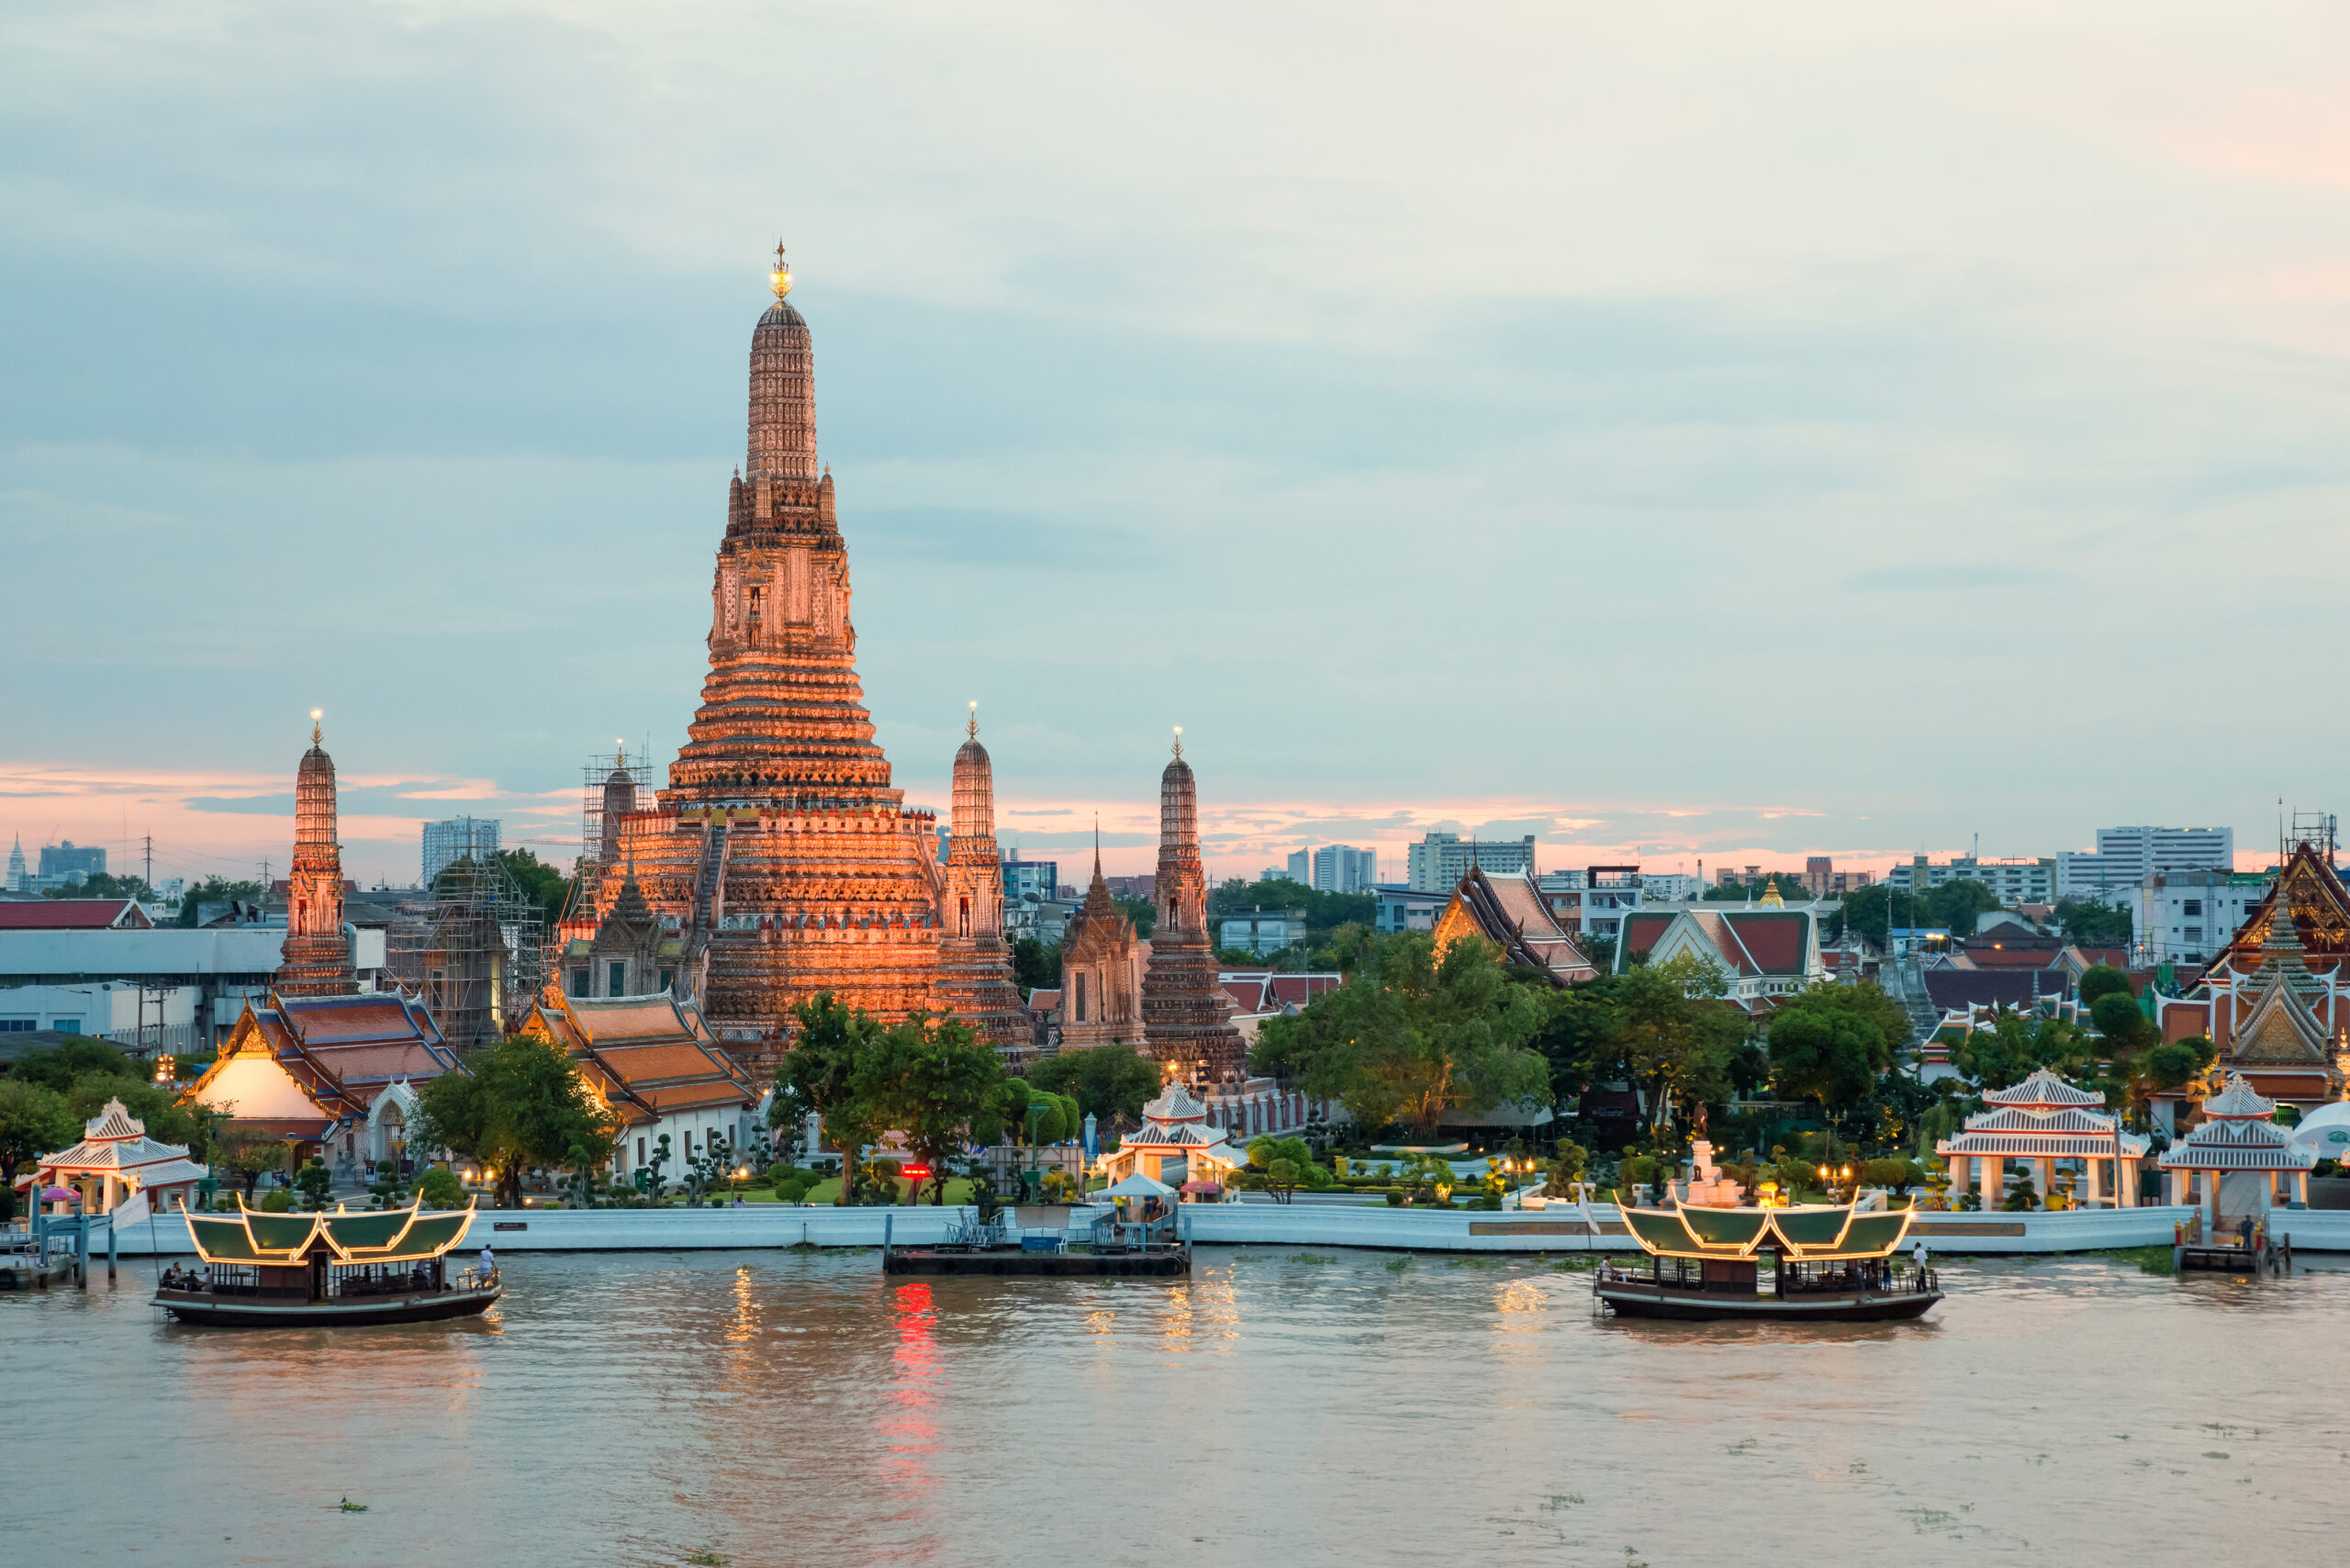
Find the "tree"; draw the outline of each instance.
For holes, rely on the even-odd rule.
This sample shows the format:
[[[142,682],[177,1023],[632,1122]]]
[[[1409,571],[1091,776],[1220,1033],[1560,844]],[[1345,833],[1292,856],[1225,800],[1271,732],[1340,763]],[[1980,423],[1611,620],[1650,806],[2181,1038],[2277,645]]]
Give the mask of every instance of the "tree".
[[[445,1168],[434,1166],[425,1170],[417,1183],[417,1195],[423,1208],[443,1210],[464,1208],[467,1203],[462,1183]]]
[[[234,901],[256,902],[262,899],[265,890],[260,882],[252,880],[232,880],[214,876],[184,891],[176,924],[182,927],[195,927],[197,924],[201,906],[206,903],[223,903]]]
[[[1277,911],[1302,910],[1305,915],[1310,946],[1316,933],[1330,933],[1348,922],[1368,927],[1377,919],[1376,895],[1317,891],[1285,877],[1253,883],[1236,879],[1219,885],[1210,894],[1207,910],[1211,915],[1245,913],[1253,910]]]
[[[1626,1070],[1647,1089],[1651,1125],[1661,1133],[1671,1127],[1674,1108],[1725,1100],[1729,1087],[1729,1066],[1734,1048],[1751,1030],[1744,1012],[1725,1000],[1728,980],[1718,967],[1693,954],[1684,953],[1662,964],[1650,964],[1627,973],[1617,994],[1618,1039]]]
[[[240,1182],[249,1205],[261,1176],[284,1169],[291,1147],[287,1143],[257,1132],[230,1130],[222,1140],[222,1148],[215,1163]]]
[[[2084,971],[2076,987],[2077,999],[2085,1005],[2091,1005],[2103,997],[2113,993],[2134,998],[2135,990],[2124,969],[2098,963]]]
[[[1113,900],[1116,906],[1134,925],[1137,937],[1147,940],[1154,934],[1157,917],[1155,902],[1148,899],[1118,897]]]
[[[498,850],[497,858],[550,931],[562,916],[571,879],[554,867],[542,861],[528,847]]]
[[[1029,1068],[1027,1081],[1048,1091],[1075,1097],[1082,1112],[1105,1120],[1121,1114],[1138,1118],[1144,1107],[1159,1091],[1163,1077],[1157,1063],[1140,1055],[1132,1044],[1116,1043],[1107,1046],[1065,1050]]]
[[[2089,1010],[2097,1028],[2107,1043],[2109,1055],[2118,1060],[2154,1042],[2157,1032],[2155,1026],[2142,1012],[2135,999],[2126,990],[2119,991],[2108,991],[2097,996]]]
[[[312,1157],[295,1176],[294,1185],[308,1207],[314,1210],[322,1209],[331,1188],[331,1173],[322,1159]]]
[[[53,1087],[12,1076],[0,1081],[0,1180],[11,1193],[16,1170],[21,1163],[72,1147],[80,1131],[62,1095]]]
[[[1315,1161],[1304,1140],[1295,1137],[1277,1138],[1261,1135],[1248,1143],[1248,1151],[1251,1170],[1262,1171],[1262,1184],[1278,1204],[1287,1204],[1299,1186],[1319,1191],[1335,1184],[1330,1172]]]
[[[617,1119],[594,1097],[565,1052],[554,1042],[515,1035],[471,1054],[465,1065],[469,1071],[442,1073],[426,1083],[410,1131],[413,1141],[478,1159],[495,1174],[500,1205],[519,1208],[523,1173],[529,1168],[561,1165],[575,1144],[609,1148],[617,1132]]]
[[[863,1149],[887,1128],[876,1106],[859,1100],[858,1069],[862,1058],[877,1045],[882,1028],[870,1015],[840,1003],[831,991],[821,991],[793,1009],[798,1028],[790,1051],[777,1074],[777,1090],[770,1105],[770,1126],[789,1126],[812,1114],[819,1116],[824,1136],[843,1151],[842,1183],[837,1204],[853,1204],[854,1170]]]
[[[2034,1013],[2001,1012],[1990,1028],[1976,1029],[1957,1043],[1953,1051],[1953,1062],[1978,1091],[2010,1087],[2044,1065],[2063,1074],[2078,1075],[2095,1056],[2083,1032],[2064,1020],[2048,1018]]]
[[[86,879],[74,879],[56,888],[44,890],[43,896],[51,899],[135,899],[144,902],[157,902],[159,896],[153,888],[138,876],[91,873]]]
[[[1012,957],[1014,982],[1024,992],[1039,989],[1056,989],[1060,983],[1060,949],[1058,944],[1048,946],[1032,937],[1023,936],[1013,941]]]
[[[2099,900],[2060,900],[2053,908],[2053,918],[2067,939],[2077,946],[2103,948],[2126,947],[2132,938],[2132,917],[2127,905],[2112,905]]]
[[[1550,1066],[1529,1045],[1545,1020],[1546,1007],[1533,989],[1511,984],[1495,948],[1479,939],[1458,939],[1439,954],[1429,934],[1404,932],[1372,939],[1354,977],[1315,998],[1300,1016],[1269,1020],[1260,1034],[1259,1070],[1274,1071],[1317,1099],[1343,1099],[1366,1127],[1401,1121],[1421,1133],[1432,1132],[1448,1110],[1484,1111],[1503,1103],[1542,1103],[1549,1099]]]
[[[1768,1046],[1772,1081],[1782,1095],[1816,1100],[1823,1106],[1852,1104],[1868,1093],[1877,1077],[1891,1068],[1896,1036],[1888,1037],[1888,1027],[1896,1025],[1906,1036],[1908,1019],[1875,986],[1850,987],[1822,981],[1785,1003],[1768,1024]]]
[[[943,1204],[949,1158],[972,1137],[975,1125],[1000,1110],[1008,1077],[994,1048],[978,1042],[969,1027],[954,1018],[918,1014],[883,1031],[875,1048],[867,1053],[856,1076],[854,1092],[872,1105],[872,1114],[886,1126],[897,1129],[929,1169],[934,1204]],[[920,1203],[921,1184],[912,1195]]]

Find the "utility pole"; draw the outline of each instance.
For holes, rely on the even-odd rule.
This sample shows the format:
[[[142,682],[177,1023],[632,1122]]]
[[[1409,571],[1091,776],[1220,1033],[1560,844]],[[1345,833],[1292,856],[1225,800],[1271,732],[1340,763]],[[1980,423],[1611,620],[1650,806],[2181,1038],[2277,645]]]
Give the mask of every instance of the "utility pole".
[[[145,835],[144,840],[144,871],[142,879],[151,893],[153,887],[151,873],[152,869],[152,844],[151,835]]]

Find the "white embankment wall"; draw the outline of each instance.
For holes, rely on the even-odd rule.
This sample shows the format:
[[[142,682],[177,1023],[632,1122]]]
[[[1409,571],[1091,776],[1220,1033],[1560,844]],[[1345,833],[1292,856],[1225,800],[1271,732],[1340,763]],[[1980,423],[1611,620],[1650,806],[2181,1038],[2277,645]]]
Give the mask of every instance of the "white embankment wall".
[[[480,1211],[463,1246],[469,1251],[487,1242],[499,1251],[751,1249],[792,1247],[876,1247],[888,1238],[900,1246],[938,1242],[969,1209],[954,1207],[848,1208],[762,1204],[741,1208]],[[1448,1211],[1250,1204],[1183,1205],[1181,1223],[1191,1239],[1204,1244],[1307,1246],[1442,1251],[1557,1252],[1628,1251],[1635,1249],[1613,1204],[1592,1205],[1596,1236],[1576,1210]],[[2149,1207],[2022,1214],[1926,1213],[1912,1225],[1934,1254],[2064,1252],[2171,1244],[2174,1225],[2192,1215],[2192,1208]],[[2298,1249],[2350,1251],[2350,1211],[2278,1211],[2272,1214],[2272,1229]],[[190,1253],[185,1223],[173,1215],[132,1226],[118,1238],[122,1256]],[[1092,1211],[1071,1211],[1071,1238],[1081,1235]]]

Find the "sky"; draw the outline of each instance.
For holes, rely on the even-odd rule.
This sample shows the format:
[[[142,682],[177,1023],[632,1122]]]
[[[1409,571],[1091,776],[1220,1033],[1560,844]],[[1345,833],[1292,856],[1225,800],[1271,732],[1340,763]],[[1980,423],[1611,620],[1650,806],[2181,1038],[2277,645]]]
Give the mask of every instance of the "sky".
[[[415,878],[421,821],[487,815],[553,859],[576,852],[582,764],[620,737],[666,765],[699,698],[712,555],[744,439],[744,356],[780,235],[815,339],[820,447],[837,481],[867,704],[909,801],[940,807],[969,700],[995,759],[1000,838],[1079,871],[1096,812],[1111,873],[1148,870],[1170,726],[1198,771],[1211,868],[1248,876],[1308,843],[1376,845],[1388,877],[1423,831],[1539,837],[1540,867],[1883,866],[1915,854],[2053,855],[2115,824],[2233,825],[2242,864],[2266,864],[2284,809],[2337,810],[2349,737],[2333,711],[2350,484],[2350,13],[2334,5],[1477,5],[112,4],[0,12],[0,527],[10,637],[0,696],[0,834],[152,851],[156,878],[282,870],[312,707],[341,771],[346,869],[369,883]]]

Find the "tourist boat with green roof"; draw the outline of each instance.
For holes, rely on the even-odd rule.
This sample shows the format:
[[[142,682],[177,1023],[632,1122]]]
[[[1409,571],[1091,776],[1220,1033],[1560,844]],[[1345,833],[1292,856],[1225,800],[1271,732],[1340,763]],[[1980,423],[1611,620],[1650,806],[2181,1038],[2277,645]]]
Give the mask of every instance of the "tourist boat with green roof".
[[[1897,1255],[1912,1220],[1910,1210],[1864,1211],[1851,1205],[1725,1208],[1678,1205],[1668,1209],[1625,1209],[1622,1218],[1649,1260],[1645,1271],[1605,1265],[1595,1281],[1594,1295],[1619,1316],[1691,1320],[1874,1321],[1919,1317],[1943,1297],[1932,1269],[1907,1266]],[[1773,1266],[1766,1282],[1759,1264],[1766,1252]]]
[[[426,1212],[418,1202],[398,1209],[278,1214],[252,1210],[241,1204],[234,1215],[183,1212],[203,1270],[185,1272],[158,1289],[153,1303],[181,1322],[210,1326],[281,1327],[366,1326],[437,1320],[480,1314],[502,1294],[495,1272],[447,1271],[446,1255],[463,1242],[473,1217],[473,1210]]]

